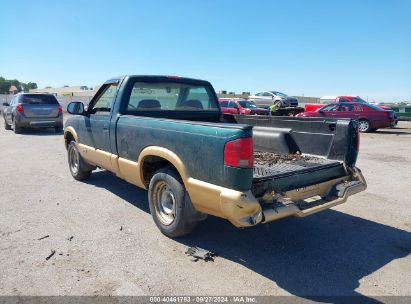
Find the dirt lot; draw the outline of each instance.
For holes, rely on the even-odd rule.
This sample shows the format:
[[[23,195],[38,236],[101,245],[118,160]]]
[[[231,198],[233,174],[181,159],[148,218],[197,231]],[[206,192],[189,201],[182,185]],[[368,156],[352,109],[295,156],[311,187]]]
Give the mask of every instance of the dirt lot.
[[[240,231],[224,220],[210,217],[190,236],[177,240],[165,238],[155,226],[149,213],[146,192],[118,179],[106,171],[97,171],[87,183],[75,182],[69,174],[62,135],[55,135],[53,131],[36,131],[17,136],[10,131],[0,130],[0,295],[253,295],[295,295],[308,298],[314,295],[363,295],[369,297],[384,295],[411,295],[410,279],[411,267],[411,123],[401,122],[398,128],[361,135],[361,152],[358,163],[368,182],[367,191],[353,197],[346,204],[306,218],[290,218]],[[188,246],[194,245],[219,253],[215,262],[193,262],[184,254]],[[53,250],[57,251],[50,259],[46,260]]]

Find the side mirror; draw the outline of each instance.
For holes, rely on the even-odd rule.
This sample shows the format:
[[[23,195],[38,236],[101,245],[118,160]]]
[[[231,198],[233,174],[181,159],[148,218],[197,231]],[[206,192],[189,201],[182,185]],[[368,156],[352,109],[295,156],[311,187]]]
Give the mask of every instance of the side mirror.
[[[5,102],[1,105],[6,106],[10,106],[10,104],[6,102]]]
[[[84,115],[85,113],[84,106],[82,102],[72,102],[68,104],[67,108],[67,112],[71,114],[78,115]]]

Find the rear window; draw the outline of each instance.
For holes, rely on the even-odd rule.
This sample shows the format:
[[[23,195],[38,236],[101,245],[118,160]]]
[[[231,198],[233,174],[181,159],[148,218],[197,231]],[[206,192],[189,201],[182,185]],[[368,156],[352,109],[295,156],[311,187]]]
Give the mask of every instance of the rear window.
[[[127,107],[127,111],[219,111],[218,103],[208,86],[169,82],[136,82],[132,89]]]
[[[28,94],[24,94],[19,98],[19,102],[23,103],[24,104],[58,104],[58,102],[56,98],[52,95],[46,95]]]

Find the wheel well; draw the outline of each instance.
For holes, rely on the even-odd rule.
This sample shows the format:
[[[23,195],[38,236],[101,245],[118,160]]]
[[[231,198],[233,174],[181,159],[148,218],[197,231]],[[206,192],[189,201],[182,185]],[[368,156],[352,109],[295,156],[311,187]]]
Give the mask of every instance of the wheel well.
[[[69,143],[70,145],[70,142],[74,140],[74,135],[73,137],[72,133],[68,132],[65,135],[65,145],[67,150]]]
[[[174,165],[172,163],[165,159],[161,157],[157,156],[148,156],[144,158],[143,162],[142,173],[143,177],[143,181],[146,187],[148,187],[151,179],[155,173],[159,170],[163,168],[169,167],[172,169],[180,176],[178,171]]]

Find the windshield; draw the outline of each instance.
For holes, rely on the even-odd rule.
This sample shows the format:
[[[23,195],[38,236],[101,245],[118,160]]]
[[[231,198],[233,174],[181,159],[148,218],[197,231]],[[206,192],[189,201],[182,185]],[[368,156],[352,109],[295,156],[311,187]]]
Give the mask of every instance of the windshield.
[[[219,111],[217,101],[208,86],[190,84],[175,82],[136,82],[132,89],[128,105],[126,110],[134,110],[145,111],[149,110],[160,111]]]
[[[253,103],[249,101],[242,100],[237,102],[241,105],[241,107],[245,108],[249,108],[249,109],[253,108],[257,108],[257,106]]]
[[[353,103],[354,102],[363,103],[367,103],[367,104],[369,103],[365,101],[359,97],[356,97],[352,98]]]
[[[282,97],[286,97],[289,96],[285,94],[280,92],[274,91],[269,91],[272,93],[277,96]]]

